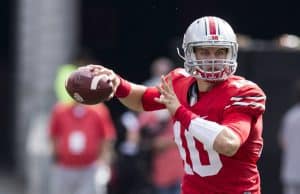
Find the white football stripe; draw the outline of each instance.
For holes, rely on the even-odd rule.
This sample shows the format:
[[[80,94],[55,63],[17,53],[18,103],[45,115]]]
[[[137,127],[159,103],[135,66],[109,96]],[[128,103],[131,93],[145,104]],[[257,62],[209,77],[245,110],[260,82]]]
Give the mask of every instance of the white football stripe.
[[[234,103],[225,107],[226,110],[228,108],[235,105],[236,106],[249,106],[256,107],[260,108],[265,109],[265,105],[261,104],[262,103],[250,102],[251,103],[243,102],[234,102]]]
[[[94,77],[93,76],[93,80],[92,78],[90,89],[92,90],[96,90],[97,88],[98,82],[102,79],[104,80],[102,81],[107,81],[108,77],[107,75],[99,75]]]
[[[267,98],[264,96],[247,96],[243,97],[232,97],[231,100],[234,101],[240,101],[245,99],[248,100],[256,100],[257,101],[264,100]]]

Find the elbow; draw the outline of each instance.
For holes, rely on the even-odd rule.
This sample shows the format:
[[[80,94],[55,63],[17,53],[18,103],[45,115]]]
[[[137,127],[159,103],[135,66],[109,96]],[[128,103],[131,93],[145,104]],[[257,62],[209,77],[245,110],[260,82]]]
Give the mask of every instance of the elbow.
[[[231,157],[235,155],[240,147],[240,142],[238,138],[227,138],[229,139],[224,139],[221,141],[215,141],[214,144],[214,149],[219,153],[224,155],[228,157]]]
[[[230,157],[234,156],[237,152],[240,146],[240,143],[237,141],[231,140],[233,141],[226,141],[228,142],[224,143],[226,145],[223,145],[223,147],[222,154],[228,157]]]

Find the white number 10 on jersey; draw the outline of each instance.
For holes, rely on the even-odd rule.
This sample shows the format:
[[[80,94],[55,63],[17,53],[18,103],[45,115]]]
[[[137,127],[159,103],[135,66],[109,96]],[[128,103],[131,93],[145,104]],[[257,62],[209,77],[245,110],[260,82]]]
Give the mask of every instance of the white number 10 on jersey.
[[[185,129],[185,133],[183,138],[184,138],[187,144],[187,145],[184,149],[182,140],[180,136],[180,130],[181,126],[180,122],[176,121],[174,124],[174,133],[175,141],[178,147],[180,154],[180,155],[184,162],[184,168],[186,173],[191,175],[195,173],[201,176],[202,177],[215,175],[219,172],[223,165],[220,159],[220,156],[215,150],[211,149],[207,150],[204,145],[204,148],[209,160],[209,164],[205,164],[205,165],[202,164],[200,159],[201,155],[198,150],[197,150],[195,141],[193,136]],[[188,153],[189,155],[190,160],[191,158],[191,164],[187,163],[186,156]]]

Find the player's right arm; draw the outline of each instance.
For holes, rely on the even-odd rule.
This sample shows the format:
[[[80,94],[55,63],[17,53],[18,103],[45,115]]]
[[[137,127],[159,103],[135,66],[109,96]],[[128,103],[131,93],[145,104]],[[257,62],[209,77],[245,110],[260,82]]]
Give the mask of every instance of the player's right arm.
[[[117,96],[120,102],[124,105],[132,110],[136,111],[140,111],[139,112],[144,110],[143,106],[143,102],[142,99],[144,94],[147,89],[147,87],[129,82],[127,83],[130,84],[130,90],[129,94],[125,97],[119,97]],[[116,91],[116,94],[118,90],[119,88],[124,86],[119,85]]]
[[[140,112],[140,111],[149,110],[155,110],[164,108],[164,106],[154,101],[154,98],[159,96],[160,94],[158,90],[154,87],[148,87],[130,82],[124,79],[119,76],[113,71],[105,67],[98,65],[88,65],[87,67],[92,69],[95,75],[100,74],[105,74],[109,76],[112,81],[113,85],[113,92],[111,97],[116,96],[123,105],[132,110]]]

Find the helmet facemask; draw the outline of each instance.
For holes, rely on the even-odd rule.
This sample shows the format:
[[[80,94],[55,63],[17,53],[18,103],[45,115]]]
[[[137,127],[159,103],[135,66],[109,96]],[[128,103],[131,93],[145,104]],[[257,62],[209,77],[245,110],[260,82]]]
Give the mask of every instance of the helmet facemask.
[[[202,79],[208,81],[222,81],[227,79],[231,75],[235,73],[237,66],[236,58],[234,49],[236,49],[234,43],[222,42],[218,42],[206,44],[205,45],[205,41],[200,43],[192,43],[188,44],[185,50],[185,61],[184,66],[187,72],[197,79]],[[226,58],[222,59],[202,59],[200,60],[196,59],[195,50],[196,47],[205,48],[209,47],[226,48],[227,52]]]

